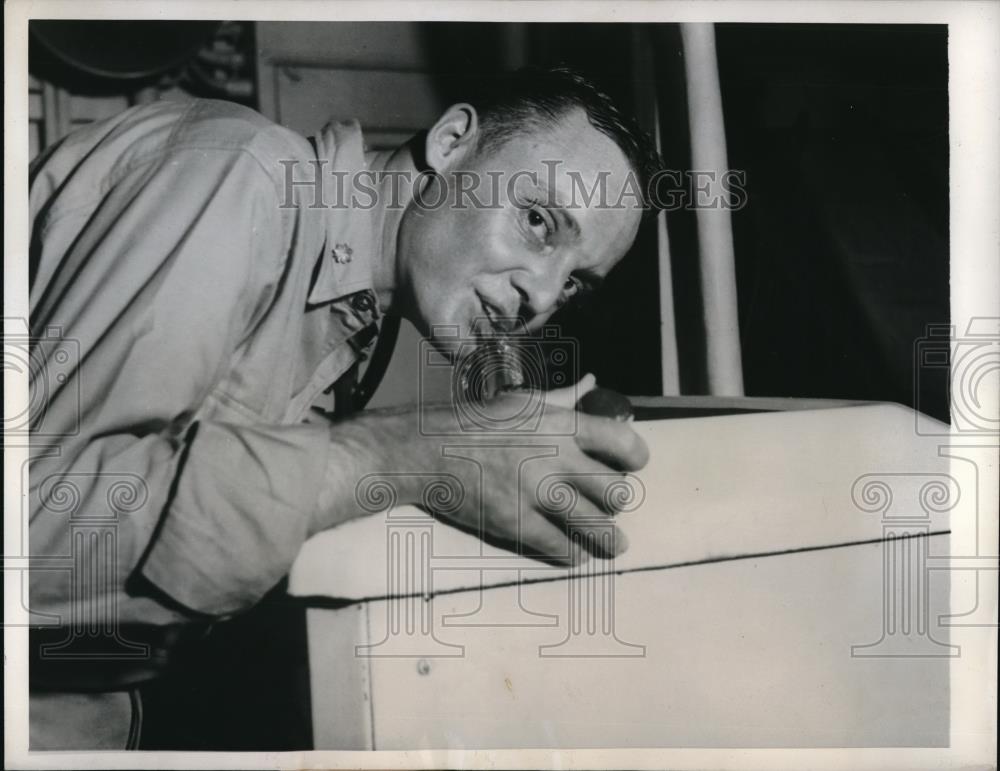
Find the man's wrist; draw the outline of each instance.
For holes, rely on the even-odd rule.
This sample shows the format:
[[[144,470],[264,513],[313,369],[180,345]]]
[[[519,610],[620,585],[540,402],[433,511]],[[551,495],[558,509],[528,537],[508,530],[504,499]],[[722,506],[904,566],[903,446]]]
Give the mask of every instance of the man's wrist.
[[[358,499],[359,485],[364,478],[372,475],[384,474],[392,480],[396,504],[413,503],[419,499],[420,487],[416,477],[392,474],[401,470],[420,470],[416,464],[427,461],[426,454],[418,448],[419,436],[413,429],[413,410],[375,411],[333,424],[330,428],[330,443],[327,450],[327,460],[310,535],[370,513]]]

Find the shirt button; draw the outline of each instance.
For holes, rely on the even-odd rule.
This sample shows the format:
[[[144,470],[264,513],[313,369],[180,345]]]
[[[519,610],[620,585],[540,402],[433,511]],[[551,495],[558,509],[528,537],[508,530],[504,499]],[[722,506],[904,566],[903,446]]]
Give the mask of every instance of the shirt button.
[[[360,313],[370,312],[374,306],[374,301],[370,294],[366,292],[362,292],[355,295],[352,300],[352,305],[355,310]]]

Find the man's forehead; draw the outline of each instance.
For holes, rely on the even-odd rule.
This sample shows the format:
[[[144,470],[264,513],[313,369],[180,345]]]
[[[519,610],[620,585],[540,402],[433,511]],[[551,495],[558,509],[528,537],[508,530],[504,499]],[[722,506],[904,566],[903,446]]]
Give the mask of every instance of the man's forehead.
[[[621,148],[608,136],[592,125],[582,107],[566,112],[555,122],[525,128],[511,137],[494,157],[497,161],[533,172],[544,173],[549,180],[554,176],[561,183],[572,181],[573,176],[591,183],[601,175],[611,178],[620,186],[630,171],[630,165]]]

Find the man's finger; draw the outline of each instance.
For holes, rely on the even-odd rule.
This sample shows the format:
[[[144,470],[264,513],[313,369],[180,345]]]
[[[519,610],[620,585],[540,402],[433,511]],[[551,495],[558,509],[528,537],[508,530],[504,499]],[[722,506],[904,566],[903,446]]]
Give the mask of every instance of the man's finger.
[[[568,535],[573,542],[595,556],[606,558],[611,558],[624,552],[628,545],[627,537],[614,523],[612,517],[605,513],[587,498],[582,496],[574,498],[572,506],[564,506],[560,509],[546,508],[546,514],[552,518],[554,525]]]
[[[614,515],[624,508],[633,509],[644,495],[641,484],[635,477],[631,477],[581,453],[574,453],[574,457],[565,470],[545,476],[536,489],[536,506],[550,514],[568,514],[576,498],[583,497],[605,514]]]
[[[641,469],[648,463],[649,457],[648,447],[642,437],[627,423],[608,418],[579,414],[577,423],[576,443],[585,453],[615,469],[626,471],[636,471]]]
[[[578,544],[574,544],[567,535],[566,528],[550,521],[539,512],[533,510],[521,521],[520,537],[522,553],[527,556],[564,566],[577,565],[589,559],[587,552]]]
[[[564,388],[551,390],[546,393],[546,403],[552,405],[568,409],[573,409],[578,400],[596,387],[596,377],[592,374],[588,373],[577,383]]]
[[[615,471],[600,463],[590,460],[589,464],[590,468],[585,471],[575,472],[569,478],[582,495],[601,511],[609,515],[615,515],[625,506],[630,506],[642,492],[636,489],[637,483],[634,477],[630,478],[623,472]]]

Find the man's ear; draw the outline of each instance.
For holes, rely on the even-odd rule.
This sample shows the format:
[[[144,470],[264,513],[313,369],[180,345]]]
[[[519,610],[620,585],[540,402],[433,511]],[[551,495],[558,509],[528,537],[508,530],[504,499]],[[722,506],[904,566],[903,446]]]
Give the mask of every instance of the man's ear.
[[[479,129],[477,112],[470,104],[460,103],[448,108],[428,132],[425,141],[425,158],[427,166],[435,172],[440,173],[454,166],[473,152],[477,145]]]

